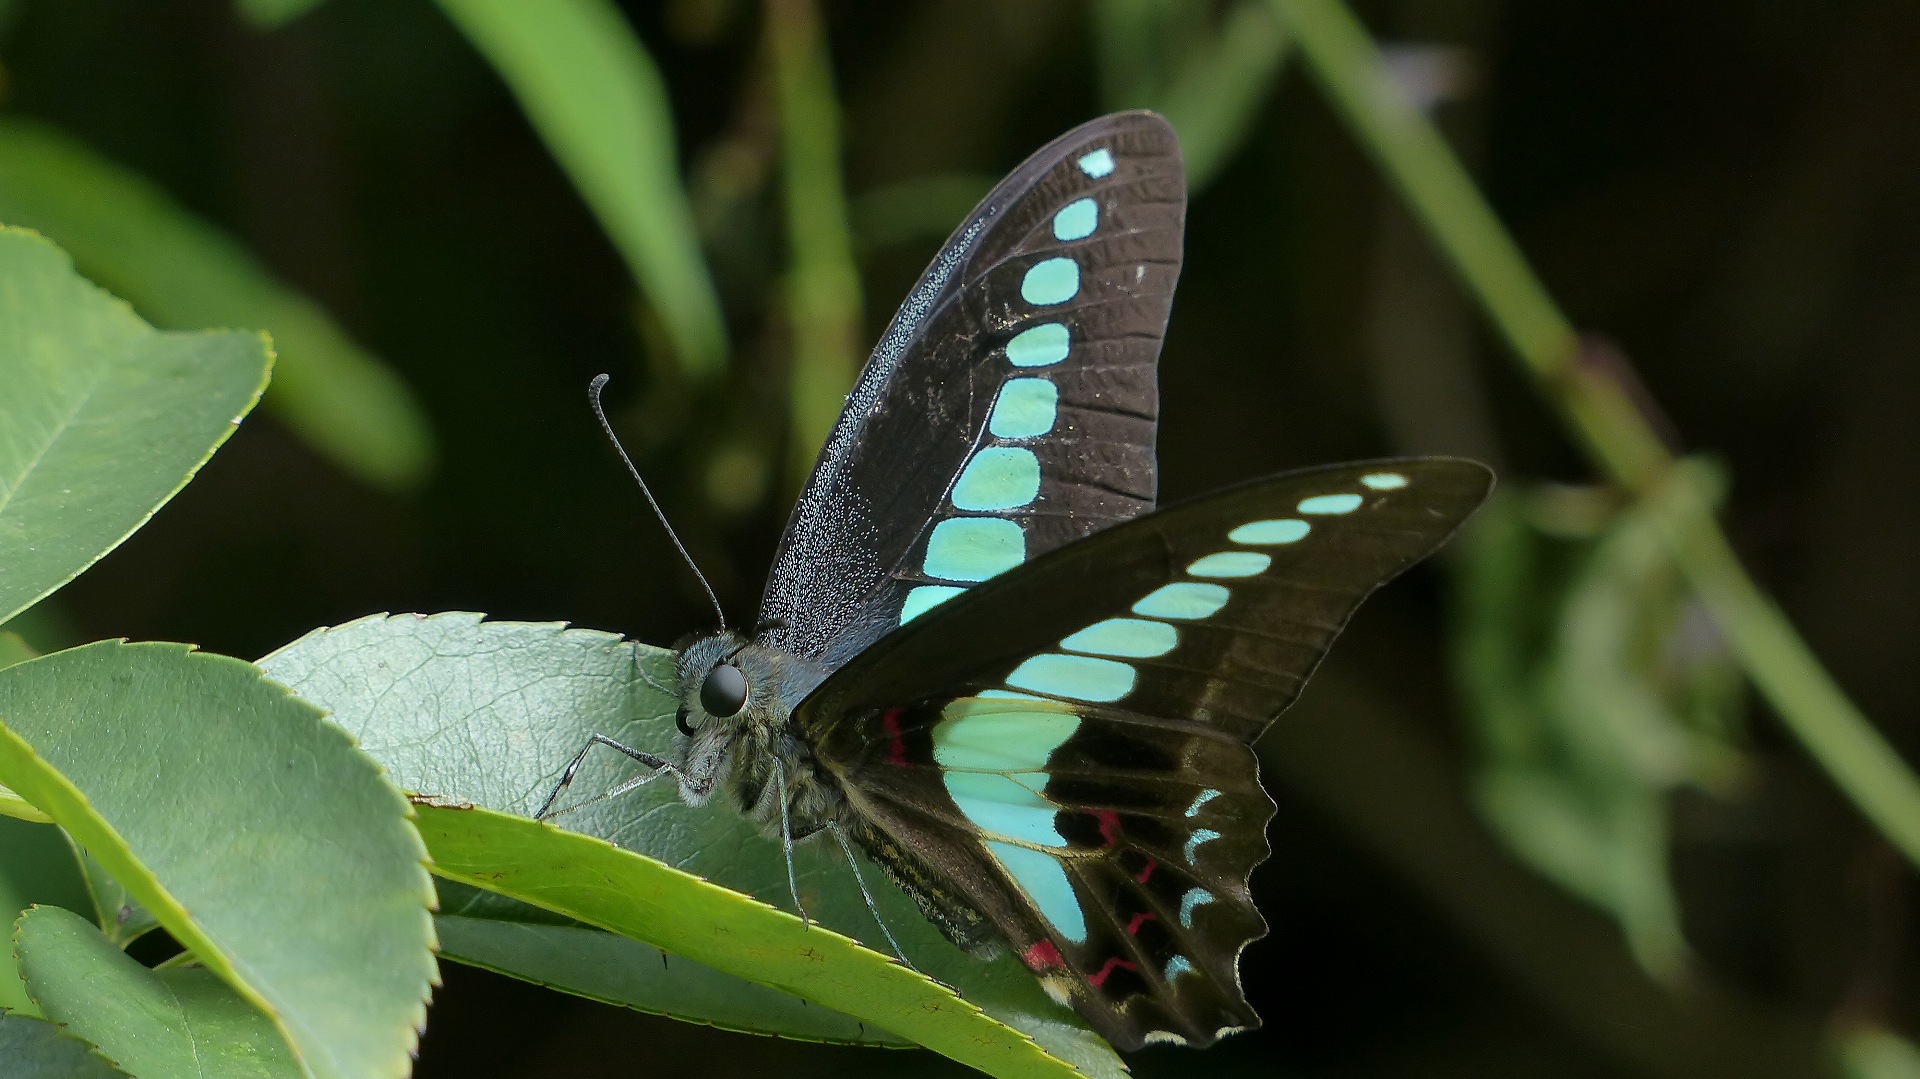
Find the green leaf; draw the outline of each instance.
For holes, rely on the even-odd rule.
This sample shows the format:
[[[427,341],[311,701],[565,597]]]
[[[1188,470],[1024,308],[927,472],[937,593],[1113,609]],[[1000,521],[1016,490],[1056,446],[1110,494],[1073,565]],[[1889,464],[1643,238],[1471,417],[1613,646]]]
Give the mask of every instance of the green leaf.
[[[1029,1038],[993,1020],[943,986],[823,926],[809,926],[750,897],[591,837],[557,830],[550,825],[482,809],[420,805],[419,827],[434,858],[434,872],[553,910],[650,943],[726,973],[755,980],[879,1025],[961,1062],[998,1076],[1074,1076],[1071,1066],[1046,1055]]]
[[[142,1077],[194,1077],[198,1079],[302,1079],[302,1070],[271,1021],[212,972],[201,968],[151,971],[123,953],[84,918],[58,907],[37,907],[22,917],[15,938],[29,993],[45,1017],[84,1038],[131,1075]]]
[[[33,658],[39,654],[17,633],[6,630],[0,630],[0,669],[25,660]]]
[[[59,905],[71,910],[87,910],[89,901],[86,885],[65,836],[54,826],[0,817],[0,1011],[30,1008],[13,955],[10,937],[15,919],[32,904]]]
[[[18,1015],[0,1014],[0,1060],[7,1062],[7,1079],[121,1079],[124,1075],[95,1053],[92,1047],[45,1020]]]
[[[664,327],[686,372],[699,378],[719,373],[727,348],[724,320],[698,241],[689,200],[681,180],[670,105],[663,76],[617,7],[607,0],[549,0],[535,5],[516,0],[440,0],[441,7],[509,86],[531,122],[615,244]]]
[[[441,956],[612,1004],[744,1032],[811,1038],[822,1042],[902,1045],[911,1044],[884,1030],[760,984],[733,977],[643,943],[550,914],[543,910],[450,881],[441,881],[441,912],[436,918]]]
[[[1182,60],[1171,82],[1154,103],[1178,132],[1190,190],[1197,192],[1205,188],[1240,148],[1283,69],[1289,43],[1285,30],[1265,0],[1242,0],[1231,9],[1210,39]]]
[[[186,483],[252,407],[265,384],[270,357],[258,335],[239,333],[157,333],[116,300],[75,275],[67,256],[47,240],[22,229],[0,228],[0,394],[0,623],[62,586],[125,539]]]
[[[79,863],[95,917],[95,923],[108,938],[122,948],[158,925],[158,921],[128,889],[111,876],[104,867],[78,844],[74,842],[73,849]]]
[[[45,656],[0,671],[0,779],[55,819],[185,947],[274,1020],[318,1079],[366,1079],[406,1075],[432,978],[431,888],[405,802],[340,730],[247,663],[170,644],[104,642]]]
[[[333,714],[405,789],[523,815],[536,810],[571,757],[592,733],[602,733],[636,747],[672,753],[674,703],[650,684],[671,682],[670,654],[608,634],[551,624],[485,623],[475,614],[378,616],[310,634],[259,662],[269,673]],[[789,905],[781,847],[724,805],[682,805],[669,781],[567,813],[560,822],[747,894]],[[863,870],[883,915],[916,966],[1090,1075],[1119,1076],[1125,1070],[1110,1048],[1071,1012],[1047,999],[1030,973],[1010,955],[983,962],[950,945],[869,862]],[[802,899],[823,925],[859,939],[880,938],[840,851],[823,835],[796,845],[795,859]],[[574,788],[586,798],[636,774],[636,768],[617,754],[595,752],[581,770]]]
[[[415,487],[432,469],[433,439],[423,411],[397,374],[363,349],[315,302],[273,278],[235,239],[185,210],[152,184],[53,129],[23,121],[0,122],[0,221],[39,229],[68,249],[85,274],[124,298],[154,323],[167,328],[258,327],[271,333],[278,357],[267,405],[300,438],[336,464],[364,480],[393,490]]]
[[[834,426],[860,370],[861,284],[853,253],[841,159],[840,121],[827,34],[818,6],[810,1],[766,4],[766,25],[780,129],[785,221],[790,260],[784,287],[792,348],[788,386],[791,446],[788,459],[793,490],[802,488]]]

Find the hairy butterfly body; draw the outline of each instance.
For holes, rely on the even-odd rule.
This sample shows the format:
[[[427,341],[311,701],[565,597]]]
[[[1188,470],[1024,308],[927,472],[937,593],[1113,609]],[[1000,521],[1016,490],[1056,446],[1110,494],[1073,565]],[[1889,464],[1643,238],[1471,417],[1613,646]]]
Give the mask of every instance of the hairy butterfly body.
[[[1163,1040],[1202,1046],[1259,1022],[1239,987],[1238,953],[1266,930],[1247,890],[1274,806],[1260,786],[1251,743],[1291,701],[1363,597],[1441,544],[1484,498],[1492,478],[1479,464],[1443,459],[1363,462],[1273,476],[1155,512],[1156,363],[1179,267],[1186,195],[1176,139],[1160,117],[1138,112],[1103,117],[1064,135],[1016,169],[963,223],[907,298],[856,385],[794,512],[765,590],[757,635],[726,630],[692,639],[676,651],[680,741],[672,760],[596,739],[678,779],[682,800],[700,805],[722,789],[771,835],[790,843],[823,830],[863,848],[954,943],[979,953],[1010,946],[1047,987],[1121,1049]]]

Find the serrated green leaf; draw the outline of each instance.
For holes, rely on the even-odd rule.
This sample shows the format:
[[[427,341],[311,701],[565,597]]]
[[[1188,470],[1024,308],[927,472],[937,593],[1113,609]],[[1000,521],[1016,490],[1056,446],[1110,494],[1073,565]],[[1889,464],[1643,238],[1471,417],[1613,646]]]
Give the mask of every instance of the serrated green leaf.
[[[701,1022],[729,1030],[794,1037],[849,1044],[908,1045],[905,1039],[773,988],[727,975],[627,937],[597,929],[493,893],[445,880],[440,882],[441,913],[435,917],[442,957],[631,1009]]]
[[[17,1015],[0,1014],[0,1061],[6,1061],[6,1079],[124,1079],[124,1073],[114,1068],[89,1045],[45,1020]]]
[[[607,0],[550,0],[536,5],[513,0],[440,0],[440,6],[507,83],[534,127],[610,236],[667,332],[687,373],[704,378],[720,371],[727,349],[725,323],[698,240],[688,196],[681,180],[671,112],[663,77],[619,9]]]
[[[423,849],[399,794],[382,780],[375,765],[315,709],[240,660],[190,651],[185,645],[104,642],[45,656],[0,671],[0,779],[54,818],[195,957],[272,1017],[313,1074],[321,1079],[370,1079],[407,1074],[434,969]]]
[[[193,1079],[302,1079],[302,1070],[271,1021],[212,972],[204,969],[150,970],[126,955],[83,917],[57,907],[37,907],[21,918],[15,941],[29,994],[44,1016],[97,1047],[100,1053],[133,1076]]]
[[[166,328],[239,327],[268,330],[279,353],[267,407],[315,450],[363,480],[392,489],[407,489],[423,481],[432,467],[433,439],[425,414],[397,373],[356,344],[317,303],[278,281],[233,238],[189,212],[148,181],[51,128],[18,120],[0,122],[0,221],[39,229],[66,248],[89,277],[128,300],[146,317]]]
[[[673,751],[673,704],[647,681],[670,682],[670,654],[604,633],[549,624],[487,623],[478,614],[374,617],[312,633],[260,661],[271,675],[325,708],[407,789],[511,813],[535,812],[564,766],[592,732],[659,752]],[[699,808],[682,805],[667,781],[559,817],[566,827],[607,839],[735,890],[790,906],[781,849],[736,813],[717,804]],[[1011,956],[983,962],[954,948],[873,865],[863,868],[883,914],[915,965],[1090,1075],[1119,1076],[1125,1070],[1111,1049],[1069,1010],[1047,999],[1030,973]],[[880,939],[844,859],[828,838],[797,843],[795,857],[802,899],[822,924],[859,939]],[[573,787],[584,798],[636,773],[626,758],[608,753],[591,755]]]
[[[85,883],[64,835],[54,826],[0,817],[0,1012],[29,1007],[13,954],[10,937],[15,919],[32,904],[59,905],[73,911],[88,909],[88,896]]]
[[[750,897],[602,841],[522,818],[481,809],[420,805],[418,826],[434,858],[434,872],[538,905],[666,949],[727,974],[756,980],[880,1026],[995,1076],[1075,1076],[1071,1066],[1046,1054],[1028,1037],[992,1019],[942,985],[821,925],[809,926]]]
[[[269,355],[260,336],[242,333],[159,333],[119,302],[75,274],[67,255],[44,238],[23,229],[0,228],[0,438],[0,623],[66,583],[131,534],[190,479],[252,407],[266,382]]]

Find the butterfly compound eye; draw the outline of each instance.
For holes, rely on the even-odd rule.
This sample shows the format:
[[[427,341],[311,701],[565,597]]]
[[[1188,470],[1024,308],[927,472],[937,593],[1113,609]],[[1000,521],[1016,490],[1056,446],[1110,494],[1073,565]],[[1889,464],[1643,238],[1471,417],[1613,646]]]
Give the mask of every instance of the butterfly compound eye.
[[[728,718],[737,714],[744,708],[748,694],[747,682],[740,669],[730,664],[722,663],[712,668],[703,682],[700,693],[702,707],[708,714],[721,718]]]

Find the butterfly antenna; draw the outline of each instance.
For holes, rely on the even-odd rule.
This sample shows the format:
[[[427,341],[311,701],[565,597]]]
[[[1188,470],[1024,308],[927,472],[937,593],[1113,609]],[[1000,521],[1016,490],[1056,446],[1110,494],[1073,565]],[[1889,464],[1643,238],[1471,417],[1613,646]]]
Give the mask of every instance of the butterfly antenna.
[[[727,629],[724,612],[713,589],[678,536],[647,484],[613,429],[605,414],[601,401],[602,388],[610,381],[610,375],[603,373],[591,380],[589,394],[591,406],[603,430],[623,461],[675,547],[702,587],[713,607],[721,630]]]

